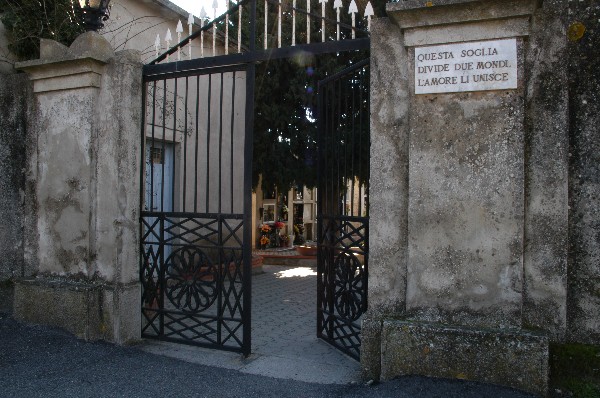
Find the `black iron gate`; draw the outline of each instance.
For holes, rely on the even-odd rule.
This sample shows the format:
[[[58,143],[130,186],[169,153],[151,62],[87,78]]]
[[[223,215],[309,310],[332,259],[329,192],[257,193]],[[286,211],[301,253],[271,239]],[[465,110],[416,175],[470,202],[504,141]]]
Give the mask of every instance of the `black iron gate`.
[[[318,298],[317,335],[357,360],[360,356],[360,323],[367,306],[368,238],[368,194],[370,141],[369,118],[369,60],[367,59],[319,83],[319,125],[318,144],[319,148],[318,205]]]
[[[368,30],[373,10],[370,3],[364,6],[365,20],[355,20],[356,4],[349,2],[349,14],[341,20],[340,6],[335,4],[337,20],[328,17],[324,2],[320,15],[310,11],[310,1],[305,9],[273,0],[264,3],[262,18],[264,36],[257,37],[257,0],[241,0],[221,16],[205,24],[202,20],[198,29],[144,67],[144,120],[142,128],[141,228],[142,337],[251,353],[250,329],[252,209],[251,201],[255,63],[275,59],[369,49]],[[366,305],[367,223],[368,139],[368,62],[362,62],[352,71],[344,72],[322,83],[322,130],[328,134],[321,141],[322,164],[319,197],[319,335],[358,357],[360,341],[358,323]],[[225,42],[219,56],[215,45],[217,36]],[[281,26],[284,21],[292,24],[292,30],[282,33]],[[306,32],[296,35],[296,24],[306,26]],[[212,39],[212,57],[203,57],[211,51],[208,39]],[[238,41],[231,38],[235,27]]]
[[[141,179],[141,227],[142,337],[151,338],[250,353],[250,326],[251,208],[251,177],[253,90],[254,66],[244,64],[171,73],[152,73],[152,66],[144,69],[145,100],[142,139],[145,147]]]

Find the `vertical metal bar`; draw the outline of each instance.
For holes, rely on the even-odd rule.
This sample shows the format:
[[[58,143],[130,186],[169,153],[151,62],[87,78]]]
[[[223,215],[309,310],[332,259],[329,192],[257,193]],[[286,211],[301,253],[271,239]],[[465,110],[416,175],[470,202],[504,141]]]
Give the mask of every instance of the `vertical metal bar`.
[[[266,0],[264,2],[264,49],[268,49],[268,42],[267,38],[268,32],[268,1]]]
[[[226,274],[225,267],[222,261],[222,222],[223,224],[222,214],[217,216],[217,248],[218,252],[217,259],[218,279],[217,284],[217,325],[216,329],[217,337],[217,344],[222,346],[223,338],[222,333],[223,333],[224,313],[225,309],[223,303],[223,297],[225,293],[225,282]]]
[[[172,208],[169,210],[174,212],[175,208],[175,156],[176,139],[177,131],[177,115],[178,83],[178,79],[175,77],[174,82],[173,109],[173,137],[172,142],[173,146],[172,165],[172,177],[171,182],[172,186],[171,193],[171,204]]]
[[[160,288],[158,292],[159,316],[159,335],[164,337],[164,297],[166,285],[165,281],[164,250],[164,213],[161,213],[159,217],[160,217],[160,222],[159,249],[160,253],[159,260],[158,284]]]
[[[204,58],[204,29],[203,31],[204,18],[201,17],[200,21],[201,35],[201,42],[200,46],[201,54],[201,58]]]
[[[255,51],[256,49],[256,0],[250,0],[250,11],[249,26],[250,24],[249,31],[249,51]]]
[[[223,147],[222,149],[223,139],[223,102],[224,80],[224,74],[225,73],[221,72],[220,77],[220,88],[219,111],[219,132],[218,155],[218,180],[219,178],[218,186],[218,213],[221,214],[222,212],[222,155]]]
[[[363,159],[362,154],[363,151],[362,146],[362,137],[364,133],[363,118],[363,93],[365,69],[361,69],[362,74],[359,72],[360,79],[359,82],[359,112],[360,117],[359,122],[359,136],[358,149],[359,147],[358,156],[358,176],[362,178],[362,163]],[[363,212],[362,210],[363,200],[363,183],[359,177],[359,187],[358,208],[359,216],[362,216]]]
[[[212,89],[212,74],[208,74],[208,90],[207,94],[208,98],[207,111],[206,150],[206,195],[205,212],[209,214],[210,188],[210,146],[211,124],[211,111]]]
[[[338,42],[340,39],[340,17],[341,7],[337,7],[336,10],[337,19],[336,28],[336,38]]]
[[[144,237],[144,226],[142,214],[144,210],[145,183],[146,157],[146,125],[147,109],[146,105],[147,101],[147,91],[149,87],[147,83],[143,83],[142,100],[142,117],[140,129],[140,141],[141,155],[140,160],[141,164],[139,178],[140,189],[139,204],[140,206],[139,211],[140,213],[138,229],[140,255],[139,272],[139,281],[142,286],[140,299],[141,309],[143,312],[144,303],[143,299],[146,291],[146,282],[144,276],[145,267],[144,258],[145,253],[143,235]],[[142,311],[141,314],[141,329],[142,331],[146,323],[146,321]]]
[[[155,143],[156,108],[156,89],[157,83],[155,80],[153,83],[152,114],[152,143],[150,149],[151,153],[152,148]],[[152,154],[150,153],[150,163],[151,171],[150,175],[151,181],[149,189],[150,189],[150,204],[149,211],[153,211],[154,209],[154,163],[152,159]],[[145,164],[145,149],[144,152],[144,162]],[[141,189],[142,193],[145,189]]]
[[[340,147],[341,131],[345,126],[343,125],[342,113],[342,108],[341,106],[342,102],[341,81],[339,80],[333,84],[337,85],[337,102],[337,115],[338,124],[337,122],[338,129],[333,130],[335,138],[333,142],[334,157],[336,160],[336,169],[337,173],[335,176],[334,184],[336,184],[336,187],[334,195],[334,199],[335,207],[332,209],[337,217],[338,216],[343,213],[340,208],[340,201],[341,183],[340,185],[341,172]]]
[[[322,27],[321,25],[322,31],[322,42],[325,42],[326,40],[326,28],[325,24],[326,10],[326,1],[324,1],[320,4],[322,4]]]
[[[352,123],[350,120],[346,120],[345,128],[342,130],[343,138],[343,148],[342,148],[344,152],[343,157],[344,161],[343,168],[343,174],[341,179],[343,182],[343,209],[342,214],[346,216],[346,205],[348,198],[348,191],[347,187],[348,183],[348,152],[349,144],[348,142],[351,135],[349,130],[352,128]],[[343,90],[344,106],[344,112],[347,114],[349,110],[348,97],[348,87],[346,83],[346,75],[340,79],[341,90]]]
[[[243,5],[240,4],[238,10],[238,53],[241,53],[241,46],[242,38],[241,34],[242,30],[242,15]]]
[[[188,133],[187,129],[188,125],[187,119],[188,115],[188,107],[189,85],[189,79],[187,76],[185,79],[185,90],[184,127],[184,139],[182,151],[183,153],[183,182],[182,193],[183,191],[182,200],[182,211],[185,212],[187,199],[186,195],[187,181],[187,139]]]
[[[234,133],[235,111],[236,85],[236,71],[234,71],[232,77],[232,84],[231,107],[230,111],[231,117],[230,142],[230,205],[230,213],[234,214]]]
[[[350,171],[350,175],[348,176],[351,180],[350,200],[351,216],[355,216],[355,177],[356,173],[355,166],[355,150],[356,146],[355,139],[355,128],[356,110],[355,103],[356,99],[355,97],[356,91],[354,87],[353,87],[356,81],[356,71],[351,76],[351,80],[352,102],[351,106],[352,122],[352,133],[350,142],[351,160]],[[360,115],[360,107],[358,110]]]
[[[163,79],[163,98],[162,127],[163,131],[162,140],[162,145],[161,162],[162,166],[161,175],[161,210],[160,208],[161,213],[164,212],[164,189],[165,157],[166,143],[165,145],[166,137],[166,100],[167,86],[166,79]]]
[[[323,140],[323,146],[326,150],[322,155],[326,157],[327,161],[323,160],[323,170],[322,174],[323,178],[322,184],[323,188],[323,192],[321,195],[324,205],[322,209],[323,214],[325,214],[330,206],[331,198],[331,188],[329,182],[330,178],[329,174],[333,172],[333,167],[329,167],[330,163],[333,166],[331,153],[330,142],[331,138],[327,135],[330,128],[330,124],[334,123],[333,115],[330,113],[328,104],[332,93],[331,84],[324,85],[325,96],[324,100],[326,101],[323,105],[323,110],[326,120],[325,128],[322,132]]]
[[[252,295],[251,262],[252,216],[252,167],[253,145],[254,111],[255,67],[254,63],[247,64],[246,75],[246,99],[244,153],[244,188],[243,245],[243,307],[242,321],[243,323],[243,338],[242,351],[245,356],[249,355],[251,351],[251,310],[252,306],[251,299]],[[255,51],[255,31],[256,9],[256,0],[251,0],[250,29],[250,51]]]
[[[200,98],[200,76],[196,76],[196,99],[195,132],[195,156],[194,179],[194,212],[197,213],[198,195],[198,160],[199,138],[199,120]]]
[[[292,13],[292,41],[291,45],[294,46],[296,45],[296,1],[298,0],[293,0]]]
[[[225,55],[229,55],[229,14],[227,13],[225,17],[225,47],[224,52],[225,50]],[[229,0],[226,0],[226,11],[228,12],[230,8],[230,5]]]
[[[214,13],[213,22],[212,20],[213,25],[212,50],[212,55],[215,56],[216,54],[216,44],[217,28],[217,24],[215,23],[216,15],[216,9],[214,9]]]
[[[324,319],[323,312],[323,283],[322,278],[323,272],[323,260],[324,262],[323,247],[324,240],[323,233],[323,201],[318,199],[317,204],[317,326],[317,337],[320,337]],[[325,142],[324,135],[326,127],[326,114],[324,110],[324,106],[326,93],[326,86],[318,85],[317,107],[318,111],[317,116],[318,125],[317,144],[317,186],[319,191],[323,189],[323,176],[325,152],[323,147]],[[326,191],[320,191],[323,193]]]
[[[342,117],[341,100],[342,96],[341,87],[341,79],[334,82],[338,87],[334,103],[337,103],[337,118],[338,122],[332,131],[334,138],[332,144],[334,156],[337,164],[337,174],[334,182],[337,187],[334,191],[334,200],[335,206],[332,210],[331,219],[336,231],[331,231],[332,237],[332,244],[329,251],[330,265],[327,270],[328,274],[328,304],[329,320],[328,337],[333,341],[334,337],[335,323],[336,317],[334,303],[334,293],[335,273],[334,266],[336,258],[335,251],[335,240],[339,234],[340,226],[340,217],[341,212],[340,205],[340,160],[338,155],[340,146],[341,130],[346,126],[341,126]]]
[[[278,48],[281,48],[282,42],[282,7],[281,0],[278,0]]]
[[[369,239],[370,222],[369,221],[368,212],[365,211],[365,226],[364,249],[364,258],[363,287],[364,291],[363,300],[363,311],[366,311],[368,307],[368,291],[369,255],[370,248]],[[362,69],[360,92],[361,98],[362,98],[364,83],[366,77],[366,91],[367,95],[370,95],[370,64],[368,64]],[[369,118],[370,112],[370,98],[367,97],[365,113],[367,125],[367,137],[369,137],[368,144],[370,149],[370,122]],[[368,198],[369,179],[366,179],[365,183],[367,191],[367,196]],[[370,171],[370,164],[367,169]],[[361,100],[361,110],[363,109]],[[365,207],[369,204],[366,202]]]
[[[311,0],[306,0],[307,2],[307,15],[306,13],[307,21],[307,44],[310,44],[310,21],[311,3],[310,5]]]

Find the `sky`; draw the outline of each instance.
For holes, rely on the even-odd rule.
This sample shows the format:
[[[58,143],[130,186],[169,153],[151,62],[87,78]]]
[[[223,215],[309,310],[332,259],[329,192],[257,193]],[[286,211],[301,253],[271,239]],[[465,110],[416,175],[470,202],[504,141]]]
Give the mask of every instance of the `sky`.
[[[196,16],[200,15],[201,8],[204,7],[207,14],[210,19],[213,19],[214,13],[213,4],[214,0],[171,0],[172,3],[176,4],[185,10],[192,13]],[[226,0],[217,0],[220,6],[217,10],[217,17],[226,11]]]

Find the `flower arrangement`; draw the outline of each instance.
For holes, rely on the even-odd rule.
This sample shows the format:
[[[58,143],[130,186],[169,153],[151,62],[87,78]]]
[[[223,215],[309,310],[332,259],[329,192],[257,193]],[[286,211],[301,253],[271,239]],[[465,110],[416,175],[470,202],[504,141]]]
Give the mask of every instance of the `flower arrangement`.
[[[296,224],[295,223],[293,229],[294,231],[295,237],[294,244],[302,244],[306,241],[305,240],[303,235],[305,230],[304,224],[300,223]]]
[[[286,234],[282,234],[281,236],[280,234],[280,246],[284,247],[288,245],[290,237]]]
[[[261,232],[267,234],[265,233],[270,233],[271,231],[271,227],[269,225],[265,224],[264,223],[261,227]]]
[[[302,224],[294,224],[294,231],[296,235],[300,235],[304,233],[304,225]]]
[[[260,239],[260,243],[261,247],[265,248],[270,244],[270,240],[267,236],[263,235]]]
[[[279,221],[275,222],[273,226],[274,226],[274,228],[278,230],[279,229],[281,229],[285,227],[285,224],[283,222]]]

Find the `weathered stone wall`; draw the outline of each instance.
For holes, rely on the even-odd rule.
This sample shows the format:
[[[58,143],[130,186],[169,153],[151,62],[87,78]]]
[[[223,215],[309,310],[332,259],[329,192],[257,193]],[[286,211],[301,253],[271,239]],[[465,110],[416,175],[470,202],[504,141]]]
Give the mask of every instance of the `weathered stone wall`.
[[[36,277],[16,280],[14,297],[14,314],[17,319],[62,327],[86,339],[105,339],[117,342],[125,342],[139,338],[140,328],[138,267],[139,257],[140,140],[142,85],[142,66],[139,52],[128,50],[115,54],[107,41],[95,33],[89,32],[78,37],[70,48],[48,40],[41,40],[41,59],[17,64],[18,68],[27,72],[33,84],[33,111],[30,118],[31,135],[35,137],[35,148],[29,153],[26,166],[28,201],[25,208],[26,237],[24,247],[25,265],[36,271]]]
[[[0,20],[0,74],[12,74],[16,72],[14,69],[14,65],[16,58],[14,54],[8,50],[8,39],[6,35],[6,29],[3,23]]]
[[[369,309],[363,324],[362,362],[365,377],[389,379],[401,374],[423,374],[493,381],[544,394],[547,381],[548,341],[600,344],[600,127],[598,97],[600,88],[597,23],[600,11],[598,2],[462,0],[437,1],[430,8],[415,0],[388,4],[389,18],[373,22],[372,49],[372,79],[371,256],[369,282]],[[414,47],[509,37],[517,39],[518,86],[513,90],[415,95]],[[472,343],[471,352],[493,355],[485,347],[485,339],[468,341],[477,330],[496,339],[506,353],[526,340],[522,354],[496,355],[496,359],[455,352],[458,346]],[[414,343],[412,351],[401,348],[402,341]],[[525,379],[509,369],[527,369]],[[499,377],[492,370],[504,367],[506,372]]]
[[[408,226],[407,222],[408,198],[408,122],[409,102],[407,53],[402,43],[400,29],[392,24],[375,21],[372,27],[374,36],[383,38],[373,42],[371,63],[373,72],[371,78],[371,169],[378,172],[371,175],[370,190],[379,194],[370,196],[369,207],[370,218],[378,221],[370,224],[370,236],[378,237],[370,240],[371,257],[369,274],[374,283],[369,285],[369,305],[379,313],[396,313],[404,311],[406,304],[406,276]]]
[[[417,96],[411,97],[409,177],[409,247],[407,297],[407,316],[424,321],[484,327],[519,327],[521,322],[523,199],[524,160],[523,141],[523,111],[522,90],[502,92],[486,92]]]
[[[546,1],[532,17],[532,32],[527,42],[525,71],[526,80],[525,151],[525,216],[524,233],[525,237],[523,283],[523,328],[547,331],[556,341],[564,338],[566,327],[566,292],[568,193],[568,156],[569,148],[567,131],[568,115],[568,100],[566,78],[565,50],[566,42],[563,17],[566,13],[566,3],[562,1]]]
[[[25,182],[27,127],[27,119],[32,98],[31,88],[25,75],[0,75],[0,311],[12,311],[12,279],[24,276],[30,272],[25,269],[23,260],[24,238],[24,218]]]
[[[596,0],[570,3],[570,12],[566,14],[567,23],[564,27],[568,41],[565,62],[569,72],[568,88],[569,92],[569,189],[569,244],[568,301],[568,339],[571,341],[594,344],[600,344],[600,71],[600,53],[597,48],[600,41],[600,5]]]
[[[31,89],[26,75],[0,75],[0,222],[0,280],[24,276],[23,261],[23,209],[25,185],[26,147],[27,122],[28,110],[31,103]]]
[[[372,40],[371,61],[371,150],[371,170],[378,170],[370,177],[370,192],[377,192],[376,196],[370,193],[369,204],[369,212],[371,220],[377,220],[370,223],[369,293],[369,309],[363,322],[362,331],[361,360],[364,380],[377,380],[381,372],[381,333],[383,318],[388,315],[405,313],[406,304],[406,289],[408,249],[407,245],[408,233],[407,213],[408,205],[408,122],[409,102],[407,54],[402,42],[400,29],[386,19],[372,21],[372,35],[382,40]],[[392,80],[397,84],[389,84]]]

